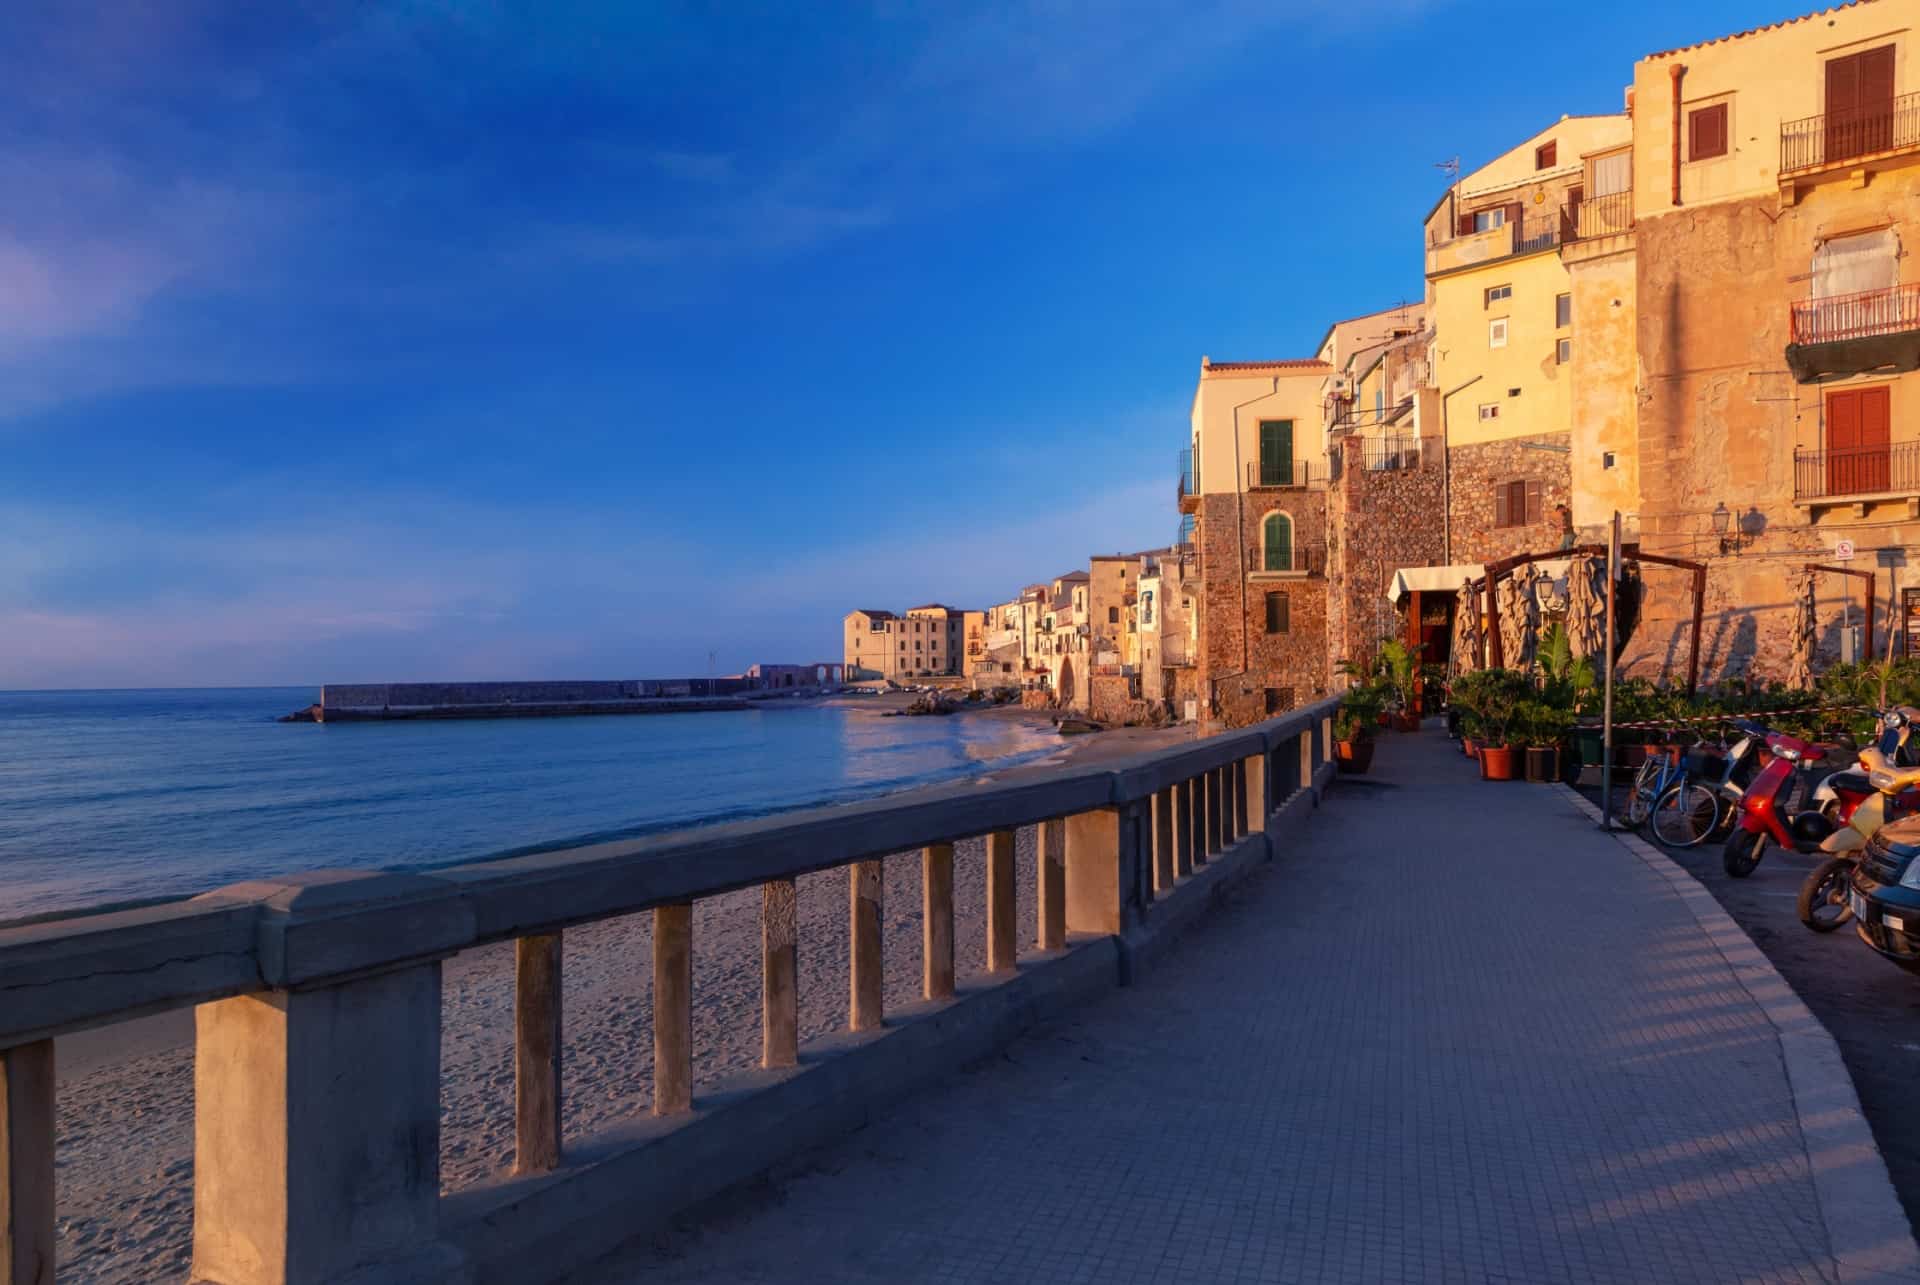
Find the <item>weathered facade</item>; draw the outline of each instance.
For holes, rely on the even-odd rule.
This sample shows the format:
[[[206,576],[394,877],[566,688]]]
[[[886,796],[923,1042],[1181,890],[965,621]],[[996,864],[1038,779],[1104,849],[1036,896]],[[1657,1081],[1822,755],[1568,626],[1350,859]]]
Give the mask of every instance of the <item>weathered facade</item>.
[[[843,661],[849,681],[880,679],[903,682],[920,678],[957,676],[964,672],[965,655],[964,634],[966,613],[940,604],[929,604],[911,609],[903,615],[875,608],[850,611],[843,620]]]

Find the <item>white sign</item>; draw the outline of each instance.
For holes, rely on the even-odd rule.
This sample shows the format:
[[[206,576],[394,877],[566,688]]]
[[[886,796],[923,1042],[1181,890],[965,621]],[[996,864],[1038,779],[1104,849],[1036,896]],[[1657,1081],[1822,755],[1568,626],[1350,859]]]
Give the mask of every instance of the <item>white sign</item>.
[[[1854,542],[1849,539],[1842,539],[1837,542],[1834,555],[1837,560],[1843,562],[1852,560],[1855,555],[1855,549]]]

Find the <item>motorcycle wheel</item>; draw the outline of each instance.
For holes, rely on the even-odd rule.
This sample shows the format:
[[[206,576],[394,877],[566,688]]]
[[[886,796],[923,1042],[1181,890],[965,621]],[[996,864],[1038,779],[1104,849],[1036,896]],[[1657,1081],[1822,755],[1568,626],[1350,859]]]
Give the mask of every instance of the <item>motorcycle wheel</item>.
[[[1661,795],[1652,812],[1651,827],[1655,837],[1665,845],[1678,848],[1690,848],[1702,842],[1713,832],[1719,821],[1718,798],[1711,789],[1697,782],[1683,782],[1672,787]]]
[[[1761,860],[1768,838],[1764,831],[1751,831],[1743,827],[1735,829],[1726,841],[1723,851],[1723,867],[1728,875],[1735,878],[1744,878],[1751,874]]]
[[[1851,920],[1852,912],[1848,897],[1849,882],[1854,863],[1850,858],[1832,857],[1817,865],[1802,884],[1797,901],[1798,914],[1802,923],[1811,930],[1822,933],[1834,931]]]

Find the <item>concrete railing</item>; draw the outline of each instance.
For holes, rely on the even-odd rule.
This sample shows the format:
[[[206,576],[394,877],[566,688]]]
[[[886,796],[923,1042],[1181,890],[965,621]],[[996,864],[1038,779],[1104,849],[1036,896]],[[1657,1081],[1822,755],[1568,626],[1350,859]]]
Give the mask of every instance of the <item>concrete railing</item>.
[[[525,1282],[561,1274],[858,1123],[891,1100],[1000,1045],[1025,1026],[1134,977],[1233,875],[1272,855],[1294,815],[1315,805],[1329,779],[1330,700],[1241,731],[1098,768],[1069,767],[997,784],[948,786],[738,824],[412,874],[330,871],[237,885],[171,905],[75,916],[0,931],[0,1285],[43,1285],[53,1279],[56,1214],[54,1037],[163,1010],[195,1006],[193,1281],[221,1285],[440,1280]],[[653,1117],[562,1148],[562,940],[566,928],[642,911],[653,914]],[[448,1195],[440,1192],[441,962],[458,951],[510,938],[516,943],[516,1159],[512,1172]],[[752,886],[762,887],[762,1070],[694,1098],[692,902]],[[845,1035],[799,1041],[795,878],[839,866],[848,869],[850,995]],[[923,1001],[900,1013],[882,1011],[883,857],[918,850],[923,873]],[[986,977],[955,979],[953,843],[986,836]],[[1015,833],[1026,825],[1038,829],[1037,924],[1023,954],[1015,909]]]

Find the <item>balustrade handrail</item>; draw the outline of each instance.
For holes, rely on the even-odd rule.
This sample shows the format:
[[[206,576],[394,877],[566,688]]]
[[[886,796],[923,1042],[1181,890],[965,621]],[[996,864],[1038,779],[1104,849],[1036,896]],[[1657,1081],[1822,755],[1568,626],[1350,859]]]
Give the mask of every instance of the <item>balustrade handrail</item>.
[[[934,786],[849,805],[825,807],[635,839],[408,873],[325,871],[231,885],[188,900],[0,927],[0,1049],[250,991],[300,986],[443,958],[468,948],[678,904],[887,855],[1089,811],[1137,804],[1180,781],[1275,748],[1315,727],[1338,703],[1330,699],[1245,729],[1095,768],[1062,768],[1007,782]]]
[[[1830,342],[1920,329],[1920,283],[1908,283],[1884,288],[1792,302],[1790,317],[1790,339],[1796,344]]]
[[[1779,173],[1788,174],[1889,151],[1920,145],[1920,92],[1897,96],[1888,106],[1872,110],[1827,113],[1781,122]]]

